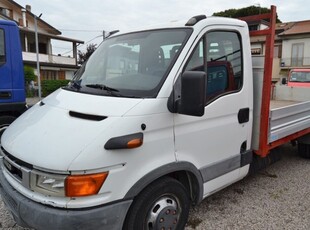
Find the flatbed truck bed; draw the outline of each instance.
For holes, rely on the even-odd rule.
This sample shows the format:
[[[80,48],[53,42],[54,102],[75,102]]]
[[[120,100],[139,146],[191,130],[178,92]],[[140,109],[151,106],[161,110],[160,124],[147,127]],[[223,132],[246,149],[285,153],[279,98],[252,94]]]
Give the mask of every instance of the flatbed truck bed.
[[[296,105],[302,102],[298,101],[294,101],[284,100],[271,100],[270,103],[270,109],[273,110],[286,107],[289,106]]]
[[[310,101],[302,102],[289,101],[277,100],[272,100],[270,104],[269,131],[269,136],[268,140],[269,144],[282,138],[284,138],[300,131],[304,130],[305,128],[310,126]]]
[[[254,31],[250,31],[250,37],[265,36],[265,51],[264,55],[253,55],[252,58],[254,97],[253,116],[252,148],[257,155],[263,158],[267,156],[271,150],[287,142],[298,140],[302,137],[310,136],[310,94],[309,89],[301,88],[295,88],[284,86],[278,84],[272,85],[273,50],[275,37],[275,20],[276,16],[275,7],[271,6],[271,14],[257,15],[240,18],[248,23],[255,21],[265,20],[269,22],[269,28],[264,30]]]

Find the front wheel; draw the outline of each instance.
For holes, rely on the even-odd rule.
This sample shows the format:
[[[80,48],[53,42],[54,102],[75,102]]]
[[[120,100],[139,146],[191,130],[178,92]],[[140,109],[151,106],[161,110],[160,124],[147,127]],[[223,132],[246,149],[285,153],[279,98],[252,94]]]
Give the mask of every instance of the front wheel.
[[[166,177],[155,182],[150,185],[140,194],[135,199],[127,215],[123,229],[126,230],[159,230],[163,229],[178,230],[184,229],[186,223],[188,218],[190,205],[190,198],[187,189],[178,181],[170,177]]]

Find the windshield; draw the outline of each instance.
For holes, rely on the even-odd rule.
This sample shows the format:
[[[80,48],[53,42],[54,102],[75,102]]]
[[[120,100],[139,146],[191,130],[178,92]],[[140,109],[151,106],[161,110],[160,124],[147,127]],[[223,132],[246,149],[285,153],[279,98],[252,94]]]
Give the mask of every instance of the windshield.
[[[173,64],[183,46],[191,33],[191,29],[172,29],[147,31],[122,35],[105,40],[93,54],[87,62],[76,74],[72,82],[66,89],[75,89],[80,92],[102,95],[130,97],[156,97],[157,94]]]
[[[299,71],[298,72],[292,71],[291,74],[290,81],[293,82],[310,82],[310,72],[305,72],[307,71],[303,72]]]

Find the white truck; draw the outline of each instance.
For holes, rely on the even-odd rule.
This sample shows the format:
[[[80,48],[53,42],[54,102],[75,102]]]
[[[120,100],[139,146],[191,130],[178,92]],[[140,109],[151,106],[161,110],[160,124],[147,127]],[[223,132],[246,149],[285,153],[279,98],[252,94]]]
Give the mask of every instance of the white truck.
[[[255,167],[269,155],[270,150],[286,142],[298,139],[300,154],[306,157],[310,157],[310,102],[292,103],[288,106],[270,110],[272,51],[275,17],[275,6],[270,14],[260,16],[270,17],[270,29],[258,33],[268,33],[266,53],[265,70],[256,69],[253,75],[249,31],[247,23],[237,19],[197,16],[186,22],[177,22],[133,32],[113,35],[104,41],[67,87],[60,89],[31,108],[6,129],[1,139],[1,153],[0,192],[5,203],[19,225],[39,229],[183,229],[187,221],[190,206],[199,204],[204,198],[246,176],[251,165]]]

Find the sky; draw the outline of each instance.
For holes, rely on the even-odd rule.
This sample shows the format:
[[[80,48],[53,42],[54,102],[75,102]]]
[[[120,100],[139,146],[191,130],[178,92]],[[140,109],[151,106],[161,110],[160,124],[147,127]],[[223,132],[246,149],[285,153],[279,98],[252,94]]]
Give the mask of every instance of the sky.
[[[276,5],[279,19],[283,22],[307,20],[310,20],[310,7],[309,0],[217,0],[154,0],[152,1],[142,0],[54,0],[14,0],[24,8],[26,4],[31,5],[32,13],[38,15],[42,14],[41,18],[49,24],[62,32],[62,36],[85,41],[84,45],[77,47],[84,52],[87,44],[93,43],[99,45],[102,40],[102,31],[125,30],[144,27],[144,26],[164,23],[177,20],[186,20],[196,15],[204,14],[210,16],[215,12],[222,11],[233,8],[241,8],[253,5],[270,8],[270,5]],[[69,53],[73,46],[66,42],[53,42],[53,52],[65,55]]]

